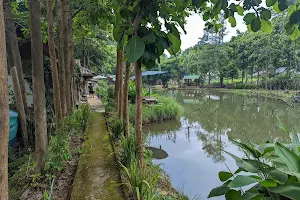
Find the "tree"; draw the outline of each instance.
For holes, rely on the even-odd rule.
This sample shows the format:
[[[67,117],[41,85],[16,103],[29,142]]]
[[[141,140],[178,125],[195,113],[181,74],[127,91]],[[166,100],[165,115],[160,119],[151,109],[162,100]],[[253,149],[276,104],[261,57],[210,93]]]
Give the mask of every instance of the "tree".
[[[126,138],[129,134],[129,127],[130,123],[129,120],[128,103],[128,96],[129,88],[130,70],[131,64],[128,62],[126,62],[126,66],[125,73],[124,81],[123,98],[123,114],[124,130],[124,134]]]
[[[13,82],[14,91],[16,100],[16,105],[18,114],[18,118],[20,122],[21,128],[21,132],[24,146],[27,147],[28,145],[28,134],[26,117],[23,102],[21,92],[22,92],[20,87],[18,77],[17,70],[15,66],[12,66],[11,69],[11,74]]]
[[[0,99],[0,108],[1,112],[0,119],[0,143],[1,141],[0,148],[0,188],[1,200],[8,200],[8,148],[9,126],[9,118],[8,85],[8,77],[6,55],[6,46],[4,17],[3,6],[3,2],[4,1],[0,0],[0,94],[1,92]]]
[[[121,86],[122,78],[122,61],[123,53],[123,49],[119,49],[118,48],[116,57],[117,61],[116,72],[115,84],[114,99],[114,103],[117,109],[119,114],[119,99]]]
[[[47,17],[48,27],[48,42],[50,58],[51,66],[52,77],[53,89],[53,99],[55,114],[56,126],[58,126],[61,118],[62,118],[62,114],[60,98],[60,91],[58,74],[57,61],[55,49],[54,35],[53,24],[53,11],[52,7],[53,1],[51,0],[46,0]]]
[[[22,99],[24,108],[22,110],[24,109],[25,113],[28,114],[27,95],[26,97],[25,81],[24,77],[23,70],[20,53],[18,43],[17,37],[16,30],[13,17],[12,10],[10,3],[12,3],[8,0],[4,0],[5,20],[6,34],[7,44],[7,48],[8,58],[9,67],[16,66],[17,70],[18,78],[21,91],[21,97],[17,97],[20,99],[21,98]]]
[[[43,60],[43,51],[41,29],[41,21],[40,0],[30,0],[29,5],[29,10],[30,32],[31,46],[32,68],[32,73],[33,95],[34,108],[35,124],[35,143],[36,159],[37,167],[36,169],[38,173],[43,169],[44,165],[44,160],[47,150],[48,141],[47,134],[46,110],[45,89],[44,79]]]
[[[65,73],[66,75],[65,68],[66,68],[65,63],[64,38],[64,5],[62,1],[63,0],[57,0],[56,2],[57,20],[57,24],[58,44],[58,62],[60,90],[60,98],[62,114],[62,117],[66,116],[67,112],[66,92],[66,86]]]

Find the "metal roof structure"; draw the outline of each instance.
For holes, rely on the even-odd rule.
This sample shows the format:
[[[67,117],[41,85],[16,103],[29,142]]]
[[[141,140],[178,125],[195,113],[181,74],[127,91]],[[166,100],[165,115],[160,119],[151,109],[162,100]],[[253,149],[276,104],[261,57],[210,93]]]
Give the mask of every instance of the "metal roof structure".
[[[107,77],[100,75],[96,75],[98,76],[94,76],[93,79],[96,80],[107,79]]]
[[[195,80],[200,78],[200,75],[185,75],[183,79],[186,80],[190,79],[191,80]]]
[[[142,72],[142,76],[149,76],[156,75],[165,74],[169,72],[167,71],[144,71],[146,72]],[[131,79],[135,79],[135,76],[132,76]]]

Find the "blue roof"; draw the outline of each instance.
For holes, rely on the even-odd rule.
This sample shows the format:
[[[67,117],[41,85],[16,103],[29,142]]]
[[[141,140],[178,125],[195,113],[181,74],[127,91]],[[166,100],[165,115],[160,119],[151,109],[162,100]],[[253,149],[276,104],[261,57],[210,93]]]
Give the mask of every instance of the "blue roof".
[[[142,72],[142,76],[149,76],[154,75],[165,74],[169,72],[167,71],[144,71],[146,72]],[[132,76],[131,79],[135,79],[135,76]]]

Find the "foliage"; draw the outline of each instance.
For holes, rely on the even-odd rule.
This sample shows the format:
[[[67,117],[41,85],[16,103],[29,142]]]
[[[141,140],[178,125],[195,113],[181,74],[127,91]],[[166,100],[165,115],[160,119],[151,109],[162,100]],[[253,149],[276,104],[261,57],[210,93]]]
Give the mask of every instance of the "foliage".
[[[182,113],[182,106],[178,103],[177,103],[175,99],[171,97],[158,97],[158,100],[159,104],[147,105],[143,105],[143,124],[147,124],[153,122],[164,121],[162,120],[172,119],[176,117]],[[133,123],[135,119],[135,106],[131,105],[129,107],[129,112],[130,122]]]
[[[239,168],[236,172],[219,172],[219,178],[224,183],[222,186],[212,189],[208,197],[220,196],[225,195],[226,199],[250,199],[254,198],[259,199],[265,198],[276,199],[281,199],[284,197],[291,199],[298,199],[298,195],[300,191],[300,187],[299,177],[300,168],[299,145],[300,147],[299,139],[297,134],[289,133],[287,128],[280,120],[280,124],[283,130],[289,134],[291,139],[292,143],[284,144],[277,142],[275,144],[269,143],[262,144],[255,147],[254,148],[246,144],[231,140],[235,144],[241,148],[248,155],[247,158],[240,158],[228,152],[226,152],[234,158]],[[250,184],[255,184],[254,186],[248,187],[245,189],[241,187],[252,185]],[[246,174],[241,172],[248,172],[251,174]]]
[[[120,120],[117,116],[113,116],[115,117],[110,118],[108,124],[109,122],[109,126],[111,130],[113,138],[116,140],[120,139],[120,137],[121,137],[124,130],[124,125],[122,120]]]
[[[70,133],[74,134],[78,134],[83,132],[85,128],[87,120],[89,116],[90,110],[88,105],[80,105],[78,110],[74,110],[71,114],[63,119],[59,128],[55,132],[55,134],[50,136],[50,138],[47,157],[46,160],[45,170],[50,172],[61,171],[63,168],[65,161],[70,160],[71,156],[69,144],[69,135]]]
[[[127,137],[122,136],[122,137],[119,141],[119,148],[120,148],[118,153],[119,153],[121,163],[126,167],[130,165],[137,156],[137,147],[136,138],[134,134],[131,134]]]

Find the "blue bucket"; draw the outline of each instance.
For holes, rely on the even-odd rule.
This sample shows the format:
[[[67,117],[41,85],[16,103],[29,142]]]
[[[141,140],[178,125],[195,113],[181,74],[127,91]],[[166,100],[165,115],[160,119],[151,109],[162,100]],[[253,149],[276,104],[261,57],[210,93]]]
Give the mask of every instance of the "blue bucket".
[[[9,144],[11,144],[15,143],[16,139],[16,137],[18,129],[18,113],[10,110],[10,120],[9,125],[10,123],[9,138]]]

